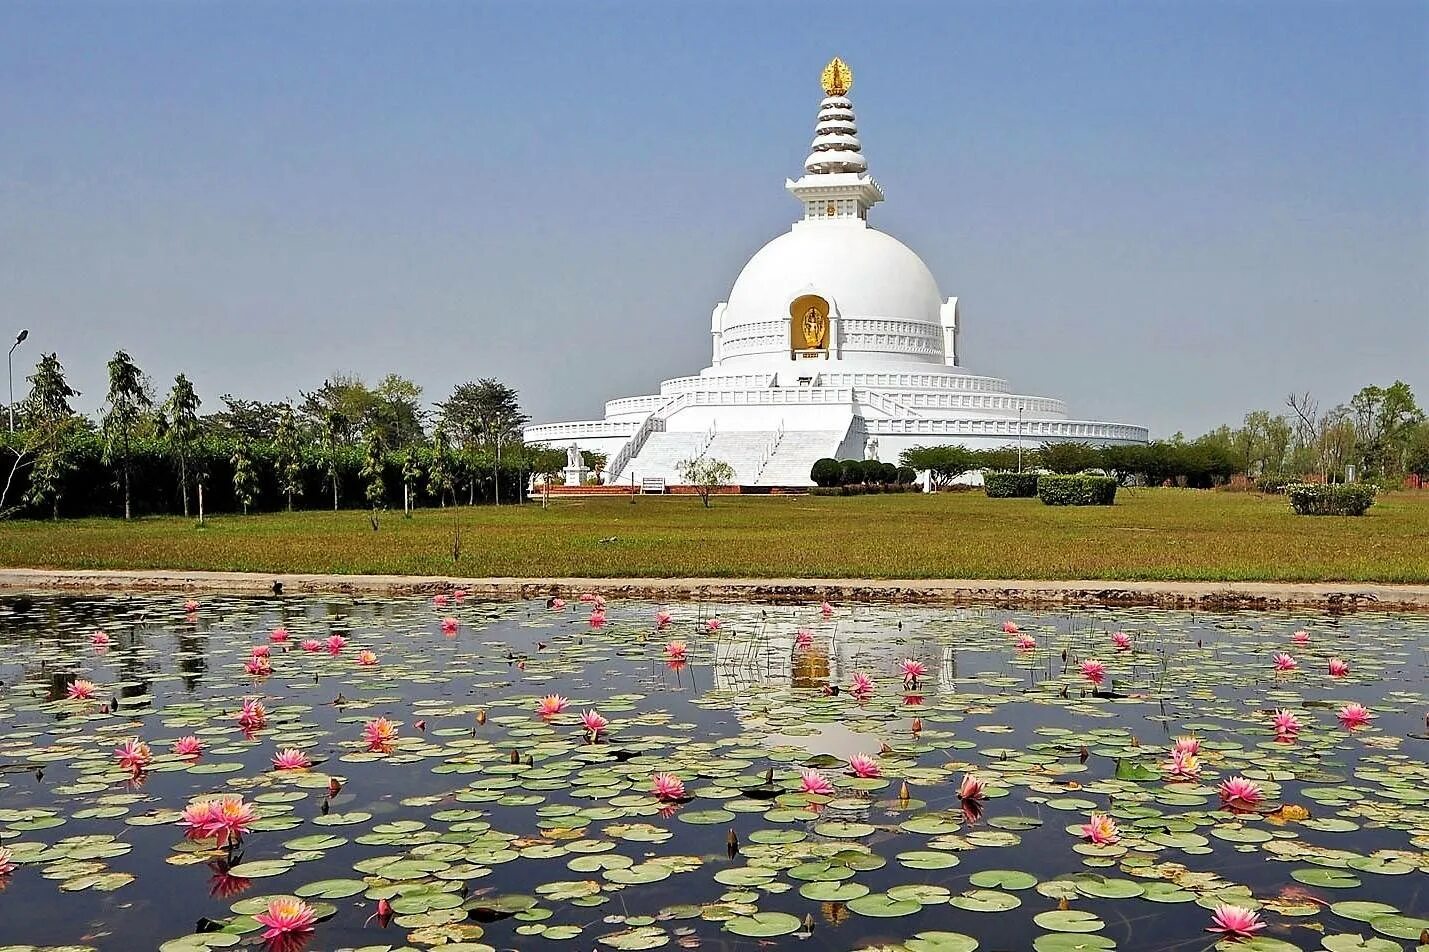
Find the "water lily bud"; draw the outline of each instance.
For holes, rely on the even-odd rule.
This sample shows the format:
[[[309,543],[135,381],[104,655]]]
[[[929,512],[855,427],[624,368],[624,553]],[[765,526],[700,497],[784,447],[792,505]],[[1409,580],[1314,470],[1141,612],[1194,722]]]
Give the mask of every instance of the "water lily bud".
[[[335,778],[330,778],[328,784],[328,796],[331,797],[336,796],[342,788],[340,781]]]
[[[512,748],[509,755],[509,762],[512,764],[518,764],[520,761],[520,757],[518,751]]]
[[[912,732],[916,734],[921,732],[923,726],[921,718],[915,717],[912,721],[911,728]]]
[[[910,798],[910,791],[906,780],[902,782],[899,793],[899,798],[905,801]]]
[[[1079,754],[1079,759],[1081,763],[1085,763],[1089,758],[1089,749],[1084,745],[1082,745]]]
[[[803,924],[803,931],[810,933],[814,930],[814,920],[811,913],[806,913]]]
[[[732,858],[739,850],[739,840],[736,831],[731,827],[728,832],[727,841],[727,848]]]
[[[484,708],[478,711],[476,715],[476,723],[479,725],[484,725],[487,720],[487,714]]]
[[[423,719],[419,719],[414,724],[415,728],[420,731],[425,731],[426,727],[426,721]]]

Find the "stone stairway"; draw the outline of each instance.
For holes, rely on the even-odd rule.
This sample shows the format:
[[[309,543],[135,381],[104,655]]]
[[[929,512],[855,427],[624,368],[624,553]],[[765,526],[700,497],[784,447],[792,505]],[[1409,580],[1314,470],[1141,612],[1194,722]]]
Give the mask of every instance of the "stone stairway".
[[[684,483],[679,471],[680,462],[699,455],[725,462],[735,470],[734,484],[768,486],[811,486],[809,473],[814,461],[825,456],[834,456],[844,435],[841,431],[760,431],[723,431],[714,433],[667,431],[651,433],[638,455],[630,462],[620,481],[627,484],[632,474],[637,485],[642,479],[660,477],[670,484]],[[771,445],[776,446],[772,456],[768,452]]]
[[[771,486],[811,486],[810,471],[814,462],[819,458],[836,456],[838,448],[845,435],[843,431],[833,430],[821,431],[784,431],[774,454],[770,457],[759,474],[756,485]]]

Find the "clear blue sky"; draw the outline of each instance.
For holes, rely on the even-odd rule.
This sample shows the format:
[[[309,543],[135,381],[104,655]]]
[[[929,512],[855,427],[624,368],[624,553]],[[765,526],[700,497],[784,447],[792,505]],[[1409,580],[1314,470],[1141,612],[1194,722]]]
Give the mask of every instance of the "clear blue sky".
[[[537,419],[596,417],[605,398],[652,391],[662,377],[694,372],[708,362],[708,315],[747,258],[799,212],[782,187],[806,154],[819,97],[817,73],[834,52],[851,61],[864,150],[888,197],[872,220],[920,252],[947,293],[961,297],[969,368],[1009,377],[1019,390],[1062,397],[1076,416],[1146,423],[1157,434],[1196,433],[1307,388],[1330,405],[1367,383],[1406,379],[1429,404],[1429,3],[1077,2],[815,4],[763,3],[3,3],[0,16],[0,327],[32,327],[21,365],[57,349],[90,410],[102,399],[105,359],[125,347],[163,390],[185,370],[213,409],[221,392],[276,400],[316,386],[331,371],[410,375],[436,400],[460,380],[496,375],[517,386]]]

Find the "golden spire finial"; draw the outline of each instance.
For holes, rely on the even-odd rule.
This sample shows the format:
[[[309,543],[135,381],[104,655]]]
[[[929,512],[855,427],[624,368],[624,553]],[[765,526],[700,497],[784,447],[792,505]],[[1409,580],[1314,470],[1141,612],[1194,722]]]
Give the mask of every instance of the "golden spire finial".
[[[821,75],[821,83],[826,96],[843,96],[849,92],[853,84],[853,75],[851,69],[843,60],[836,56],[827,64]]]

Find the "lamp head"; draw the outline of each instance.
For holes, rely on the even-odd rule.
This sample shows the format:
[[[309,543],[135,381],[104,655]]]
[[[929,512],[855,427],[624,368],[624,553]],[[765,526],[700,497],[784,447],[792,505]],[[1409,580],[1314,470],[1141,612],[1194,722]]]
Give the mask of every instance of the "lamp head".
[[[26,340],[29,334],[29,329],[21,329],[17,335],[15,341],[17,345]]]

